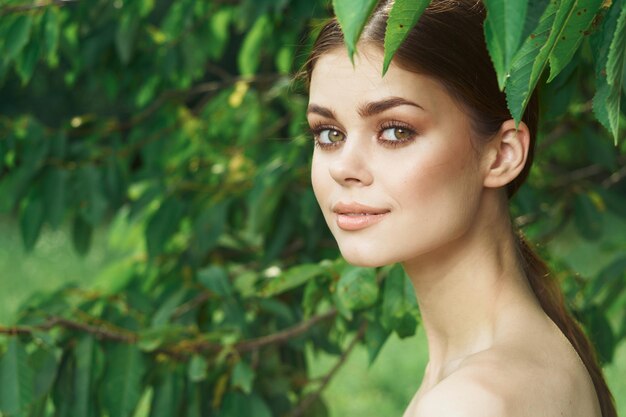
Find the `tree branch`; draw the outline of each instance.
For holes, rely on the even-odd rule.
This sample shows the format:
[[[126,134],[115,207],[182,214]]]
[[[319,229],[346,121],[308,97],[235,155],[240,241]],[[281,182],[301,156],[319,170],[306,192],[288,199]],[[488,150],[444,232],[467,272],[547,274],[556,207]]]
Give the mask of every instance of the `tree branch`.
[[[132,344],[138,341],[139,337],[136,333],[123,329],[113,329],[103,325],[97,326],[54,316],[44,323],[36,326],[14,326],[10,327],[0,326],[0,333],[11,336],[24,335],[30,335],[37,331],[46,331],[58,327],[74,330],[95,335],[97,338]],[[234,345],[233,349],[241,353],[253,351],[269,345],[278,345],[303,334],[319,322],[333,317],[337,314],[337,310],[333,308],[302,322],[273,334],[239,342]],[[173,346],[168,346],[158,349],[159,352],[176,356],[204,352],[219,352],[226,346],[204,340],[197,342],[185,340]]]
[[[354,348],[360,340],[364,337],[367,326],[367,322],[365,320],[361,325],[356,336],[355,336],[346,350],[342,354],[331,370],[322,378],[320,387],[316,390],[305,397],[291,412],[287,417],[299,417],[318,399],[325,388],[345,362]]]
[[[5,6],[0,9],[0,16],[2,16],[14,13],[20,13],[33,11],[37,11],[51,6],[55,6],[62,7],[72,3],[78,3],[78,0],[49,0],[35,3],[30,5],[10,6]]]

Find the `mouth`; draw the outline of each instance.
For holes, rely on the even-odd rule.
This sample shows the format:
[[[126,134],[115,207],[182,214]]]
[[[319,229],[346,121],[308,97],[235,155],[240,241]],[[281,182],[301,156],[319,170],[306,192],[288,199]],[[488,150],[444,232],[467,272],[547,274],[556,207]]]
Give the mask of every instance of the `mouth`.
[[[336,214],[336,223],[339,228],[343,230],[350,231],[360,230],[373,225],[383,220],[383,219],[390,211],[389,209],[379,208],[369,206],[357,203],[339,203],[332,207],[332,211]]]

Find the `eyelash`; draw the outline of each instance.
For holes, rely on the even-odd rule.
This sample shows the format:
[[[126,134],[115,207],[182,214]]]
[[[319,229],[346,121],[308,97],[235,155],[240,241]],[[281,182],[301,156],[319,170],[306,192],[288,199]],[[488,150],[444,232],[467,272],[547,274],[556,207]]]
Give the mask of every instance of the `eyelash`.
[[[393,120],[382,123],[378,128],[377,141],[387,147],[395,148],[402,146],[405,144],[414,140],[418,133],[415,129],[408,124],[400,121]],[[330,149],[341,145],[342,142],[328,143],[321,143],[319,140],[319,135],[325,130],[334,130],[340,132],[342,131],[336,126],[322,123],[318,123],[311,126],[309,130],[314,139],[314,145],[322,149]],[[410,133],[410,138],[398,140],[393,141],[381,139],[380,137],[383,131],[392,128],[398,128],[406,130]]]

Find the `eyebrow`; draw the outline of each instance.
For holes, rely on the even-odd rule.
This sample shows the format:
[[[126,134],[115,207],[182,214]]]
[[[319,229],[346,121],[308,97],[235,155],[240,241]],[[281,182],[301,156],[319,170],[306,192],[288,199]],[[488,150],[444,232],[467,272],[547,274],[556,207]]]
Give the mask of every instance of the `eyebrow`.
[[[424,110],[424,108],[418,104],[400,97],[392,97],[364,104],[359,108],[358,112],[361,117],[369,117],[383,112],[392,108],[404,105],[409,105]],[[310,104],[307,109],[307,114],[313,113],[331,119],[337,119],[335,113],[331,109],[314,104]]]
[[[416,107],[424,110],[423,107],[413,102],[400,97],[391,97],[383,100],[367,103],[359,108],[358,112],[361,117],[370,117],[377,114],[381,113],[389,109],[400,106],[404,105],[408,105]]]
[[[310,104],[307,109],[307,115],[311,113],[317,114],[323,117],[325,117],[331,119],[337,119],[335,114],[331,109],[321,106],[314,104]]]

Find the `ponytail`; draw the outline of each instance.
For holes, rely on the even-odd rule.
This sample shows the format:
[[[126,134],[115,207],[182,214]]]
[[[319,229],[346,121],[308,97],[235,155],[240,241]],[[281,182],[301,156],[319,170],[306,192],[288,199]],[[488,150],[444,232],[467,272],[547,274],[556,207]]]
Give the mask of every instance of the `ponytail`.
[[[557,281],[551,278],[548,267],[543,261],[533,250],[520,233],[517,233],[517,248],[522,262],[522,266],[529,283],[541,306],[545,312],[567,338],[578,354],[592,379],[601,409],[602,417],[617,417],[614,400],[605,380],[593,346],[579,324],[567,310],[564,298]]]

